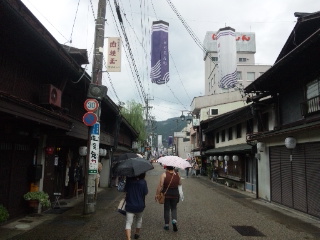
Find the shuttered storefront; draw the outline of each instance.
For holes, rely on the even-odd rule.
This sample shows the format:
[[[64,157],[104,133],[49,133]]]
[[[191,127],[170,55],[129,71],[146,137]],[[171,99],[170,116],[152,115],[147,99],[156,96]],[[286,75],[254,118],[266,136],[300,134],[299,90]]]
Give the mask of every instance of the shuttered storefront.
[[[304,212],[320,218],[320,143],[309,143],[307,144],[297,144],[296,148],[292,151],[292,161],[290,161],[290,151],[284,146],[274,147],[270,147],[271,197],[271,201],[275,202],[288,207]]]

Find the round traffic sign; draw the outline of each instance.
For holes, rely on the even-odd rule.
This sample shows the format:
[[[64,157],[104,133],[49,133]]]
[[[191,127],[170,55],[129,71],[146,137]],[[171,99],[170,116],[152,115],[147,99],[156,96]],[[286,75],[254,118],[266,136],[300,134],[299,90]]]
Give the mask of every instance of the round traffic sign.
[[[93,112],[97,110],[99,106],[99,104],[97,100],[95,99],[87,99],[84,103],[84,109],[85,107],[86,111],[91,112]]]
[[[97,121],[97,115],[91,112],[88,112],[84,114],[83,119],[84,124],[88,126],[93,126]]]

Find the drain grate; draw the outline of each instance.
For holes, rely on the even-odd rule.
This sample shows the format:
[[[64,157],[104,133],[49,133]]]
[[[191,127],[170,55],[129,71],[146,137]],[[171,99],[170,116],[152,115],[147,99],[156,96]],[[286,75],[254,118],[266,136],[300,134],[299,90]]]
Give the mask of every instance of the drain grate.
[[[20,220],[17,222],[28,223],[32,223],[34,221],[28,220]]]
[[[259,231],[255,228],[251,226],[232,226],[233,228],[243,236],[265,236],[264,234]]]

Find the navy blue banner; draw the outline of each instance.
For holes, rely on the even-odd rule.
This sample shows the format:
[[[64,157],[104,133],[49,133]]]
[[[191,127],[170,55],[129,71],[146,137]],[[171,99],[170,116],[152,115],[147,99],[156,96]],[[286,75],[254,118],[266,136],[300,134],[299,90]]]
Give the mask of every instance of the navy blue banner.
[[[161,84],[166,84],[169,80],[169,64],[168,35],[168,31],[169,23],[162,21],[155,21],[152,26],[151,47],[151,71],[150,75],[152,83]]]

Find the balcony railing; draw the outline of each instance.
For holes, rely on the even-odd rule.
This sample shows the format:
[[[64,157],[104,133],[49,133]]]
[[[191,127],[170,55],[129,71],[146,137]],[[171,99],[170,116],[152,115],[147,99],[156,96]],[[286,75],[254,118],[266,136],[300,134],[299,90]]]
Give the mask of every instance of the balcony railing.
[[[307,116],[305,115],[311,114],[315,112],[319,112],[320,110],[320,104],[319,99],[320,101],[320,96],[316,96],[316,97],[311,98],[301,103],[300,102],[300,107],[302,116]]]

